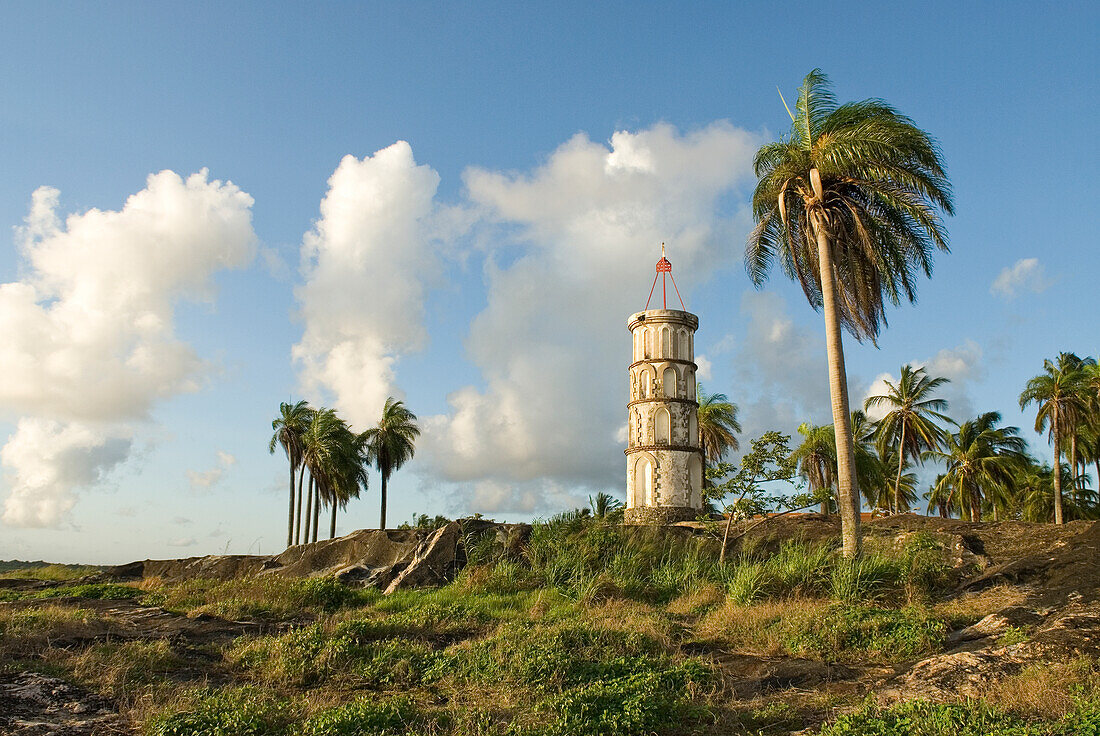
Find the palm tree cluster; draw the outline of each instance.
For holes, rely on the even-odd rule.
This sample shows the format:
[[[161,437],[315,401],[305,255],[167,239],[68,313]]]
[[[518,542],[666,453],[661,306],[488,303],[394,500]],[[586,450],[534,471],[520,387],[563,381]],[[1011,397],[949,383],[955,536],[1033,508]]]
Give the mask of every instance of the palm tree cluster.
[[[865,409],[885,411],[878,421],[871,421],[863,410],[850,413],[856,480],[867,508],[898,514],[915,508],[918,497],[915,465],[931,461],[944,469],[924,495],[928,512],[973,521],[984,519],[1015,519],[1061,523],[1068,518],[1100,518],[1100,502],[1087,470],[1093,464],[1100,479],[1100,370],[1095,359],[1062,352],[1056,360],[1046,360],[1044,373],[1030,380],[1020,398],[1021,409],[1034,403],[1038,408],[1035,430],[1048,433],[1058,459],[1056,470],[1031,456],[1018,427],[1004,426],[999,412],[986,412],[960,423],[946,415],[947,401],[935,393],[948,379],[928,375],[924,367],[902,366],[898,382],[885,381],[885,392],[867,398]],[[837,457],[834,427],[804,424],[798,429],[804,441],[791,453],[811,491],[827,490],[833,500],[822,504],[822,514],[834,511],[837,495]]]
[[[313,408],[305,401],[280,404],[278,416],[272,422],[273,435],[269,443],[269,452],[274,453],[277,447],[282,447],[289,462],[289,490],[287,546],[318,541],[321,506],[330,511],[330,538],[335,537],[337,512],[368,488],[368,468],[372,465],[378,469],[382,478],[380,528],[385,528],[387,484],[390,476],[414,455],[414,440],[419,434],[415,415],[400,402],[390,397],[386,402],[379,425],[358,434],[331,408]]]
[[[1056,470],[1051,472],[1054,523],[1063,524],[1067,502],[1078,510],[1088,499],[1087,465],[1093,464],[1100,482],[1100,369],[1095,358],[1089,357],[1082,358],[1071,352],[1061,352],[1055,360],[1045,359],[1043,373],[1029,380],[1019,398],[1020,409],[1036,404],[1037,414],[1034,428],[1037,433],[1046,433],[1053,447]],[[1068,474],[1070,497],[1066,499],[1064,479]],[[1063,473],[1061,468],[1063,456],[1068,461],[1068,473]]]

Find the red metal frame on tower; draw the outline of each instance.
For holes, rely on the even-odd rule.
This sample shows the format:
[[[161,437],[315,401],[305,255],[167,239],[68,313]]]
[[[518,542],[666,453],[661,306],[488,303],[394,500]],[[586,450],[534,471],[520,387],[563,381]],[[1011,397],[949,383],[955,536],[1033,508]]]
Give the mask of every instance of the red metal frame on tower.
[[[660,259],[656,264],[656,273],[646,305],[646,310],[649,311],[649,306],[658,277],[662,278],[662,309],[667,309],[667,290],[666,279],[671,278],[677,298],[680,300],[683,310],[686,311],[686,307],[678,291],[672,272],[672,264],[665,256],[665,244],[661,243],[662,254]]]

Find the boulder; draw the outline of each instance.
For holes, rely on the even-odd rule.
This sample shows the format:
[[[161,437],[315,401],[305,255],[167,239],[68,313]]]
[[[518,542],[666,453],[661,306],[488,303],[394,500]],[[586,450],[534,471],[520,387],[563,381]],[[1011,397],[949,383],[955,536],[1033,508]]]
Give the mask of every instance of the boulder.
[[[453,580],[457,567],[456,560],[462,540],[462,530],[458,522],[451,522],[432,533],[415,552],[408,564],[393,580],[386,589],[384,593],[389,594],[401,589],[416,587],[426,587],[443,585]]]

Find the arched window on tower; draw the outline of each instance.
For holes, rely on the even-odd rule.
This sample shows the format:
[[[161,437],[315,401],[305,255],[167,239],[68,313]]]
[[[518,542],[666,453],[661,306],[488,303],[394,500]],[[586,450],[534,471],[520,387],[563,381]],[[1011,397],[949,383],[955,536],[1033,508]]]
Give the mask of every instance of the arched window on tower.
[[[702,463],[698,455],[693,455],[689,461],[689,504],[692,506],[698,506],[701,502],[701,495],[703,480],[703,474]]]
[[[669,328],[666,326],[661,328],[660,337],[660,357],[665,358],[672,358],[671,332]]]
[[[654,432],[655,444],[671,444],[671,425],[670,414],[667,408],[661,407],[655,412],[654,427]]]
[[[634,474],[632,508],[652,503],[653,485],[653,478],[652,465],[646,457],[642,456],[636,462],[634,468]]]
[[[679,338],[678,342],[680,347],[678,357],[682,359],[690,359],[691,353],[690,354],[689,331],[685,329],[679,331]]]
[[[694,400],[697,399],[695,375],[694,371],[690,367],[685,369],[685,377],[684,381],[685,385],[685,398]]]
[[[652,334],[651,330],[647,328],[643,328],[644,338],[644,346],[643,351],[644,359],[650,359],[652,356]]]
[[[662,376],[662,387],[664,396],[668,398],[674,398],[678,396],[677,387],[677,375],[675,369],[670,366],[664,369]]]
[[[689,411],[688,441],[687,444],[694,446],[698,446],[698,421],[696,411],[693,409]]]

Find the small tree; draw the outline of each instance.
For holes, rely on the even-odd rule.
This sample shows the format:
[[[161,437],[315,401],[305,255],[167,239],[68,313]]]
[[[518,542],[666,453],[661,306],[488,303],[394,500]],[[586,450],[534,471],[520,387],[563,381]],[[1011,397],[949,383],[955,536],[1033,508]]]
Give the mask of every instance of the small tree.
[[[762,518],[742,531],[739,537],[768,520],[822,503],[821,493],[803,493],[803,481],[799,473],[797,459],[793,458],[789,446],[790,436],[773,430],[752,441],[750,451],[743,455],[738,467],[728,463],[719,463],[707,473],[714,482],[724,478],[705,491],[709,501],[718,502],[730,496],[736,496],[733,502],[725,505],[725,512],[728,516],[722,539],[720,562],[724,561],[733,519]],[[774,483],[787,483],[794,487],[795,493],[786,495],[769,493]]]

